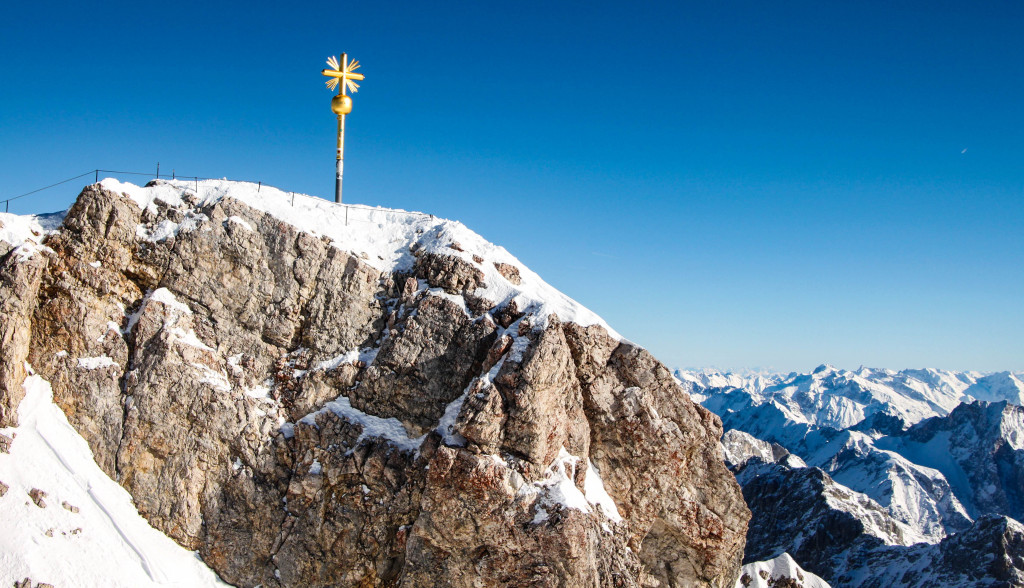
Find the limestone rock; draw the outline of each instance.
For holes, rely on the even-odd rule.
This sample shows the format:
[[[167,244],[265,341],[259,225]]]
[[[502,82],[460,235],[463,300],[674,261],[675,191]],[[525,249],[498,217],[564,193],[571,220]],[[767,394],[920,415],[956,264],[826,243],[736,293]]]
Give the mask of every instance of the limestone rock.
[[[47,493],[37,488],[32,488],[28,493],[33,502],[40,508],[46,508],[46,503],[44,499],[47,495]]]
[[[405,318],[383,343],[373,365],[368,368],[360,385],[351,391],[352,405],[373,415],[398,418],[418,437],[438,422],[448,404],[460,396],[474,376],[478,374],[484,358],[496,335],[494,325],[478,320],[471,320],[451,301],[441,297],[427,296],[416,307],[416,313]]]
[[[181,205],[156,200],[144,207],[99,185],[86,188],[45,250],[21,262],[8,255],[0,268],[0,424],[13,422],[27,360],[53,387],[55,401],[87,441],[102,468],[128,490],[149,522],[204,558],[228,583],[267,586],[727,586],[738,577],[748,513],[736,482],[721,460],[720,421],[688,399],[665,368],[644,350],[613,338],[599,326],[585,327],[518,306],[514,296],[496,302],[474,293],[487,285],[469,245],[432,250],[413,242],[415,261],[392,273],[373,268],[363,258],[232,198],[202,199],[175,184],[156,183],[154,189],[175,190]],[[517,267],[496,265],[512,284],[519,283]]]
[[[0,427],[17,426],[17,408],[24,396],[23,384],[26,376],[25,363],[29,354],[32,315],[37,305],[40,283],[48,262],[46,254],[36,254],[24,261],[19,260],[16,252],[12,252],[0,261]]]
[[[441,255],[433,253],[424,253],[416,260],[415,271],[417,276],[426,280],[431,287],[441,288],[451,294],[471,293],[477,288],[484,284],[484,273],[461,258],[451,255]]]
[[[518,268],[510,264],[505,263],[495,262],[494,266],[504,278],[514,285],[521,285],[521,277]]]

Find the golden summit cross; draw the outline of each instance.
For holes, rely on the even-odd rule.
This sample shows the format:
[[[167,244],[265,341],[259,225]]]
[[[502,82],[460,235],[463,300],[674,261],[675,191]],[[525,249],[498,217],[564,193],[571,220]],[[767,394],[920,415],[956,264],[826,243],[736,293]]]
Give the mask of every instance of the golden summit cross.
[[[338,125],[336,179],[336,203],[342,203],[342,185],[344,158],[344,146],[345,116],[352,111],[352,99],[346,93],[346,89],[354,93],[358,91],[359,86],[355,81],[364,81],[364,75],[354,71],[360,67],[359,62],[354,60],[350,62],[346,53],[342,53],[340,62],[334,56],[328,57],[327,64],[333,69],[323,69],[321,74],[330,78],[325,84],[330,90],[338,89],[338,94],[331,100],[331,109],[337,115]]]

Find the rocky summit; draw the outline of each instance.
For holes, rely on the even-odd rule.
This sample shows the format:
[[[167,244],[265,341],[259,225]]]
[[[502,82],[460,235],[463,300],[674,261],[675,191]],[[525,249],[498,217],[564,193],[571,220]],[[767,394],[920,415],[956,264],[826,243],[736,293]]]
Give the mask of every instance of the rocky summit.
[[[586,309],[554,290],[507,252],[456,223],[418,214],[335,205],[254,185],[225,182],[154,182],[142,188],[108,180],[85,188],[59,227],[39,239],[9,244],[0,263],[0,427],[17,427],[28,376],[48,381],[56,404],[88,445],[101,469],[128,491],[144,519],[204,560],[226,582],[240,586],[732,586],[739,577],[749,514],[739,486],[722,461],[720,419],[684,394],[669,370],[643,349],[623,339]]]

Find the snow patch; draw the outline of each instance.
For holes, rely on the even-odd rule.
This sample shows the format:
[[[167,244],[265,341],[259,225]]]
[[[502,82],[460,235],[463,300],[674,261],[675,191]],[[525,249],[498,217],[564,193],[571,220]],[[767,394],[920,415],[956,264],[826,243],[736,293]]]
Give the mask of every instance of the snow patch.
[[[608,494],[598,471],[592,462],[588,458],[587,462],[588,466],[584,484],[584,494],[588,502],[596,506],[600,506],[606,517],[617,523],[622,523],[622,518],[612,497]]]
[[[120,366],[113,359],[105,355],[94,357],[79,358],[77,362],[78,367],[82,369],[91,370],[101,369],[113,366]]]
[[[376,437],[386,439],[400,449],[407,451],[417,451],[425,436],[411,438],[405,428],[397,418],[383,418],[365,413],[353,407],[348,397],[342,395],[333,401],[329,402],[321,409],[311,413],[300,419],[301,423],[316,427],[316,416],[325,411],[330,411],[352,423],[359,424],[363,430],[355,444],[367,437]],[[280,427],[283,434],[289,438],[294,435],[294,425],[286,423]],[[287,431],[285,425],[289,425]]]
[[[241,216],[233,215],[227,219],[227,222],[234,223],[251,232],[254,231],[253,227],[244,219]]]
[[[580,458],[569,454],[565,448],[561,447],[558,455],[546,472],[544,479],[533,483],[539,489],[539,501],[538,510],[533,520],[535,524],[547,520],[548,516],[547,507],[558,505],[587,513],[591,512],[590,503],[587,498],[576,486],[574,481],[576,469],[579,464]]]

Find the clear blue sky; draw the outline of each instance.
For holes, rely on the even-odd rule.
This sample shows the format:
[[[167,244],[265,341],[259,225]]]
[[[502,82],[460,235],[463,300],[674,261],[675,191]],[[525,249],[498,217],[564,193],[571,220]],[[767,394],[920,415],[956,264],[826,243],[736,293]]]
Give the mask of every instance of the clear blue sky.
[[[1024,3],[1016,0],[985,2],[650,2],[638,7],[623,2],[304,3],[66,3],[45,1],[8,3],[0,27],[0,200],[94,168],[167,172],[253,180],[333,199],[334,120],[320,71],[327,56],[347,50],[367,76],[347,123],[345,201],[414,209],[458,220],[505,247],[554,285],[599,313],[625,336],[647,347],[670,366],[768,367],[808,371],[818,364],[1024,371]],[[82,185],[75,183],[12,203],[11,213],[42,212],[66,208]]]

